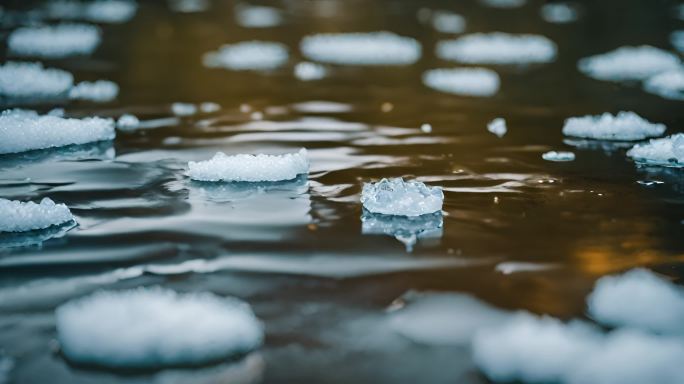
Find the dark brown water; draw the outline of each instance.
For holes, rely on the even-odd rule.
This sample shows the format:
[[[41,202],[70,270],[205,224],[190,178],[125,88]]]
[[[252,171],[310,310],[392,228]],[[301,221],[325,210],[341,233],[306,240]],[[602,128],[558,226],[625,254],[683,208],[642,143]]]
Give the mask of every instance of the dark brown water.
[[[0,349],[16,361],[9,382],[36,383],[203,382],[448,383],[486,383],[472,364],[466,347],[425,347],[388,332],[381,322],[384,310],[409,289],[468,293],[498,307],[545,313],[564,318],[583,317],[585,296],[599,276],[645,265],[681,281],[684,276],[684,172],[638,167],[624,156],[624,151],[569,147],[563,141],[561,126],[566,117],[631,109],[650,120],[667,124],[669,133],[684,131],[683,104],[647,94],[638,86],[595,81],[576,71],[577,59],[627,45],[648,44],[669,49],[668,34],[684,25],[672,17],[673,1],[586,1],[580,21],[566,25],[548,24],[539,18],[539,0],[514,10],[493,10],[471,1],[323,1],[284,0],[267,3],[284,11],[284,25],[260,30],[237,27],[233,19],[233,1],[213,1],[208,11],[188,14],[171,12],[165,1],[142,2],[135,18],[127,24],[104,26],[103,43],[92,57],[45,62],[72,72],[78,80],[107,78],[122,87],[117,102],[101,105],[82,103],[64,104],[67,114],[77,116],[135,114],[142,120],[161,119],[159,128],[119,134],[114,142],[70,152],[48,151],[33,159],[0,157],[0,197],[26,200],[47,196],[70,206],[80,225],[63,237],[33,247],[0,249]],[[239,363],[163,375],[108,372],[69,366],[54,350],[54,308],[67,300],[102,288],[113,289],[157,284],[180,291],[209,291],[244,298],[266,325],[266,344],[261,350]],[[452,10],[467,17],[467,32],[496,31],[543,34],[559,44],[558,60],[547,65],[495,67],[502,80],[501,90],[492,98],[467,98],[438,93],[423,86],[419,78],[425,69],[457,66],[434,57],[433,44],[445,36],[418,22],[415,14],[423,7]],[[411,254],[392,236],[362,234],[360,191],[363,183],[398,175],[445,187],[443,235],[419,240]],[[319,32],[343,32],[389,30],[421,41],[424,55],[416,65],[384,68],[334,67],[327,79],[304,83],[293,77],[292,67],[302,59],[297,46],[303,36]],[[284,152],[307,147],[312,164],[309,178],[276,185],[209,187],[192,182],[183,174],[188,161],[210,158],[218,149],[227,153]],[[223,44],[247,40],[278,41],[290,46],[290,64],[270,73],[206,69],[201,56]],[[175,102],[216,102],[221,111],[174,119],[169,105]],[[140,265],[177,265],[193,259],[204,259],[214,270],[142,271]],[[508,274],[495,271],[498,263],[514,261],[554,268]],[[540,158],[547,150],[574,150],[578,159],[569,163],[551,163]],[[500,139],[486,131],[486,123],[496,117],[506,117],[510,132]],[[424,122],[433,125],[431,134],[418,129]],[[252,121],[254,110],[263,113],[262,121]],[[451,261],[447,266],[430,264],[435,259]],[[46,112],[55,104],[37,106]],[[650,186],[639,181],[664,181]]]

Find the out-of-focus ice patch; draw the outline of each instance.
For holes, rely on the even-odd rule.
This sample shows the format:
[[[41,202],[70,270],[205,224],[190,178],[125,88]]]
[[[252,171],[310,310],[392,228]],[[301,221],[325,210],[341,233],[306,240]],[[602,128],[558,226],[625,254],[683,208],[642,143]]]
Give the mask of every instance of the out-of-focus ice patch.
[[[638,162],[646,164],[673,167],[684,167],[684,133],[678,133],[665,138],[657,139],[652,139],[647,143],[637,144],[628,151],[626,155]]]
[[[378,214],[364,211],[361,217],[362,225],[362,233],[366,235],[382,234],[392,236],[404,244],[407,252],[412,252],[414,246],[418,240],[429,239],[438,239],[442,237],[443,216],[441,212],[409,217],[405,216],[401,216]]]
[[[646,79],[661,72],[678,69],[681,65],[680,60],[674,53],[650,46],[645,45],[637,47],[629,46],[622,47],[607,53],[596,55],[581,59],[578,63],[578,69],[586,75],[595,79],[607,81],[636,81]]]
[[[47,228],[52,226],[66,223],[75,220],[66,204],[57,204],[49,198],[42,199],[40,203],[15,201],[0,198],[0,232],[21,232]]]
[[[464,17],[458,14],[452,12],[439,10],[432,12],[431,18],[431,23],[433,28],[438,31],[444,33],[461,33],[465,30],[466,26],[466,21]]]
[[[684,52],[684,30],[679,30],[671,33],[670,37],[670,41],[673,46],[680,52]]]
[[[676,100],[684,100],[684,68],[679,68],[679,69],[662,72],[651,77],[646,80],[643,85],[645,91],[667,99]]]
[[[455,69],[433,69],[425,72],[422,77],[423,83],[428,87],[442,92],[467,96],[486,97],[494,95],[499,91],[500,81],[498,74],[490,69],[480,68],[457,68]]]
[[[274,70],[286,64],[289,58],[288,48],[282,44],[273,42],[251,41],[234,44],[224,45],[216,51],[206,53],[203,58],[204,65],[211,68],[224,68],[234,70]]]
[[[221,106],[217,103],[211,102],[204,102],[200,104],[199,108],[201,112],[206,113],[213,113],[217,112],[221,110]]]
[[[329,114],[346,113],[352,111],[352,106],[348,104],[329,101],[309,101],[293,104],[292,107],[295,110],[302,113]]]
[[[549,270],[558,267],[558,265],[550,263],[544,263],[522,262],[510,261],[508,262],[502,262],[496,265],[495,268],[496,271],[505,275],[516,273],[527,272],[537,272]]]
[[[575,22],[578,18],[578,12],[575,5],[568,3],[548,3],[541,6],[540,12],[542,19],[550,23],[563,24]]]
[[[137,10],[137,3],[133,0],[97,0],[88,2],[84,5],[83,14],[84,18],[91,21],[105,23],[123,23],[128,21],[134,17]]]
[[[193,180],[202,181],[224,181],[228,182],[235,181],[255,182],[270,181],[281,181],[294,179],[299,175],[308,174],[309,168],[309,163],[306,149],[302,148],[299,152],[280,155],[272,155],[260,154],[256,155],[244,154],[229,156],[219,151],[212,159],[198,162],[190,161],[188,165],[188,174]]]
[[[40,63],[8,62],[0,66],[0,97],[13,98],[36,98],[40,99],[45,98],[53,98],[63,96],[72,88],[74,80],[72,74],[62,70],[50,68],[46,68]]]
[[[588,310],[591,317],[600,322],[612,326],[624,326],[637,328],[649,331],[667,334],[684,334],[684,289],[658,276],[652,272],[644,269],[635,269],[621,275],[601,277],[596,283],[594,289],[587,299]]]
[[[507,132],[507,127],[505,119],[501,118],[496,118],[487,124],[487,130],[491,133],[495,135],[500,138],[504,136]]]
[[[278,9],[266,6],[260,6],[241,4],[235,7],[235,12],[236,22],[241,26],[247,28],[269,28],[278,26],[283,23],[283,18],[280,11]]]
[[[555,60],[557,52],[557,46],[553,41],[541,35],[523,34],[511,34],[500,32],[480,33],[467,35],[453,40],[447,40],[439,42],[436,47],[436,55],[441,59],[473,64],[524,64],[547,63]]]
[[[0,384],[5,384],[9,382],[9,377],[12,370],[14,366],[14,360],[8,357],[0,355]]]
[[[125,114],[120,116],[116,123],[116,128],[122,131],[133,131],[140,127],[140,121],[135,115],[129,114]]]
[[[566,119],[563,128],[563,134],[569,136],[599,140],[634,141],[662,135],[666,129],[665,124],[653,123],[649,122],[633,112],[628,112],[622,111],[615,115],[605,113],[601,115],[593,116],[573,117]]]
[[[569,162],[575,160],[575,155],[573,152],[565,151],[549,151],[542,154],[542,158],[545,160],[555,162]]]
[[[210,0],[169,0],[169,6],[174,12],[185,13],[191,13],[204,12],[210,8]]]
[[[308,81],[319,80],[325,78],[328,72],[326,68],[322,65],[310,62],[301,62],[295,65],[294,74],[296,78],[302,81]]]
[[[171,110],[174,115],[179,116],[189,116],[193,115],[197,113],[197,107],[193,104],[180,102],[176,102],[171,104]]]
[[[33,111],[15,109],[5,111],[0,114],[0,154],[15,153],[31,150],[64,146],[74,144],[83,144],[97,141],[110,140],[115,138],[114,122],[110,119],[105,119],[97,117],[78,119],[46,115],[40,115]]]
[[[365,183],[362,190],[361,202],[364,208],[373,213],[377,213],[386,215],[409,216],[418,216],[441,211],[444,197],[443,190],[439,187],[430,187],[419,181],[404,181],[403,178],[394,178],[390,179],[383,179],[376,183]]]
[[[69,98],[73,100],[83,100],[101,103],[113,101],[118,96],[119,90],[119,86],[114,82],[106,80],[98,80],[94,82],[84,81],[77,84],[77,85],[70,89],[69,94]]]
[[[494,8],[500,8],[505,9],[518,8],[523,6],[526,4],[526,0],[479,0],[483,5]]]
[[[259,347],[263,340],[263,327],[247,303],[234,298],[222,297],[207,292],[182,294],[156,287],[124,291],[100,291],[89,296],[71,301],[56,309],[56,327],[62,353],[70,360],[79,363],[115,368],[155,368],[169,366],[206,364],[246,353]]]
[[[96,26],[84,24],[62,24],[53,26],[27,27],[20,28],[12,32],[9,36],[7,42],[10,52],[15,55],[55,59],[75,55],[88,55],[92,53],[99,44],[101,39],[99,30]]]
[[[359,33],[319,34],[304,37],[300,43],[300,49],[305,57],[315,61],[343,65],[366,65],[370,66],[409,65],[414,63],[420,58],[422,50],[420,43],[415,39],[398,35],[390,32],[382,31],[381,32]]]

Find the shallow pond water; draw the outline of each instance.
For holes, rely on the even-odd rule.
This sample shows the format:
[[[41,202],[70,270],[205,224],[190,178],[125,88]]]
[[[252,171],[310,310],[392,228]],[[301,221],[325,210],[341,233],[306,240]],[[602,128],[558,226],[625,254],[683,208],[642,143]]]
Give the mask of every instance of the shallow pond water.
[[[62,106],[70,116],[135,114],[149,129],[118,133],[115,141],[0,157],[0,197],[34,201],[46,196],[69,205],[79,226],[41,244],[41,234],[0,239],[0,350],[15,361],[9,383],[166,382],[487,383],[487,379],[473,366],[467,346],[424,346],[389,330],[383,317],[398,297],[411,290],[467,293],[499,308],[548,314],[565,319],[585,316],[585,297],[598,277],[644,265],[681,282],[684,277],[684,173],[677,169],[638,166],[625,156],[625,149],[590,144],[574,146],[560,132],[567,117],[632,110],[651,121],[667,124],[669,134],[684,131],[683,103],[644,92],[639,85],[596,81],[577,71],[577,60],[625,45],[648,44],[669,49],[669,33],[684,26],[673,15],[674,1],[606,1],[581,3],[579,21],[557,25],[541,20],[539,0],[515,9],[490,9],[473,0],[460,3],[441,1],[282,0],[263,3],[280,9],[281,24],[265,28],[247,28],[235,23],[235,2],[214,0],[206,11],[175,12],[169,4],[205,2],[144,1],[130,22],[103,26],[102,43],[91,57],[44,60],[45,65],[70,70],[78,81],[106,78],[120,85],[119,97],[111,103],[41,102],[30,106],[43,112]],[[180,291],[208,291],[238,297],[250,303],[267,330],[264,347],[239,361],[206,367],[138,373],[101,370],[70,365],[55,348],[54,309],[63,302],[95,290],[160,285]],[[451,10],[466,17],[466,32],[540,33],[558,44],[557,60],[546,64],[489,66],[501,76],[501,90],[492,97],[463,97],[430,90],[420,82],[425,69],[458,67],[434,56],[435,42],[450,37],[417,20],[421,8]],[[422,44],[422,57],[412,65],[369,67],[329,65],[325,79],[298,81],[292,70],[303,59],[298,47],[301,38],[312,33],[382,31],[413,37]],[[430,233],[416,236],[412,251],[394,237],[365,228],[359,196],[364,182],[399,176],[443,187],[445,196],[442,221],[424,223]],[[191,181],[185,174],[188,161],[208,159],[218,150],[228,153],[291,152],[307,147],[311,163],[310,175],[287,182],[264,184],[211,184]],[[202,56],[224,44],[250,40],[276,41],[286,45],[291,53],[286,65],[270,71],[237,71],[203,66]],[[176,117],[172,103],[218,103],[222,109]],[[500,138],[487,131],[487,123],[498,117],[506,118],[508,133]],[[575,151],[575,161],[545,162],[543,152]],[[41,3],[10,2],[5,11],[39,8]],[[4,33],[16,26],[14,18],[3,16]],[[27,105],[5,100],[6,107]],[[15,58],[3,51],[3,62]]]

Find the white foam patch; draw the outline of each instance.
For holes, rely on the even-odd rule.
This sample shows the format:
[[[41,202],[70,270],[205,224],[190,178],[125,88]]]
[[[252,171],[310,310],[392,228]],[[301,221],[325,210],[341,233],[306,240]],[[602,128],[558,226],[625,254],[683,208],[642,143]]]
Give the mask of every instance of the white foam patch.
[[[447,40],[439,42],[436,47],[436,54],[440,59],[473,64],[526,64],[547,63],[555,60],[557,53],[557,46],[553,41],[541,35],[523,34],[511,34],[500,32],[480,33],[467,35],[454,40]]]
[[[216,51],[206,53],[203,58],[204,65],[211,68],[224,68],[234,70],[274,70],[286,64],[289,58],[288,48],[282,44],[273,42],[253,41],[248,41],[235,44],[225,45],[221,47]]]
[[[505,119],[501,118],[496,118],[487,124],[487,130],[491,133],[495,135],[500,138],[504,136],[507,132],[507,125]]]
[[[262,326],[247,303],[234,298],[219,297],[211,293],[192,293],[182,294],[156,287],[124,291],[100,291],[89,296],[71,301],[56,309],[56,328],[62,352],[70,361],[114,368],[146,368],[185,365],[196,365],[209,363],[246,353],[259,347],[264,339]]]
[[[21,232],[40,229],[44,229],[49,227],[62,224],[74,220],[74,218],[66,205],[62,204],[57,204],[49,198],[44,198],[40,203],[15,201],[0,198],[0,232]]]
[[[119,86],[114,82],[106,80],[98,80],[94,82],[84,81],[79,83],[69,91],[69,98],[75,100],[83,100],[102,103],[112,101],[118,96],[119,90]]]
[[[391,179],[383,179],[376,183],[365,183],[363,187],[362,194],[360,199],[364,208],[371,212],[387,215],[410,216],[418,216],[441,211],[444,197],[441,187],[430,187],[421,182],[415,181],[405,181],[401,178],[393,178]]]
[[[434,11],[431,15],[431,23],[434,29],[440,32],[445,33],[461,33],[465,30],[466,26],[466,21],[464,17],[458,14],[452,12],[444,11]]]
[[[57,147],[75,144],[83,144],[98,141],[115,139],[114,120],[95,117],[79,119],[47,115],[40,115],[33,111],[15,109],[5,111],[0,114],[0,154],[23,152],[24,151]]]
[[[482,4],[489,7],[496,8],[509,9],[522,7],[526,4],[526,0],[479,0]]]
[[[657,136],[662,135],[666,129],[665,124],[652,123],[644,119],[635,113],[622,111],[615,115],[609,113],[605,113],[601,115],[593,116],[573,117],[566,119],[563,128],[563,134],[570,136],[600,140],[634,141]]]
[[[586,75],[599,80],[612,81],[633,81],[646,79],[658,73],[679,68],[680,64],[680,60],[676,55],[658,48],[644,45],[636,47],[632,46],[625,46],[609,52],[581,59],[578,63],[578,69]]]
[[[302,81],[311,81],[323,79],[327,76],[328,71],[325,66],[318,64],[310,62],[301,62],[295,65],[294,74],[296,78]]]
[[[670,37],[670,41],[673,46],[680,52],[684,52],[684,30],[679,30],[671,33]]]
[[[244,154],[229,156],[220,151],[210,160],[197,162],[189,161],[188,166],[188,174],[193,180],[204,181],[243,181],[247,182],[280,181],[296,179],[297,175],[308,174],[309,168],[309,163],[306,149],[302,149],[298,152],[281,155],[270,155],[260,154],[256,155]]]
[[[41,63],[8,62],[0,66],[0,96],[12,98],[51,98],[64,96],[73,85],[74,80],[72,74],[62,70],[50,68],[44,68]]]
[[[382,31],[381,32],[359,33],[319,34],[304,37],[300,43],[300,49],[304,56],[312,60],[327,63],[343,65],[363,65],[374,66],[409,65],[415,63],[420,58],[422,51],[420,43],[415,39],[398,35],[390,32]]]
[[[100,30],[95,26],[83,24],[61,24],[54,26],[30,27],[20,28],[12,32],[9,36],[7,42],[10,52],[15,55],[55,59],[76,55],[88,55],[92,53],[100,43]]]
[[[279,10],[275,8],[265,6],[243,5],[238,5],[235,9],[236,22],[241,26],[247,28],[269,28],[278,26],[283,23],[283,18]]]
[[[637,144],[628,151],[626,155],[641,163],[671,167],[684,167],[684,133],[678,133],[665,138],[651,140],[647,143]]]
[[[577,21],[579,14],[575,6],[568,3],[548,3],[541,6],[540,13],[543,20],[550,23],[561,24],[565,24]]]
[[[549,151],[542,154],[542,158],[547,161],[558,162],[569,162],[575,160],[575,155],[573,152],[565,151]]]
[[[684,100],[684,68],[680,68],[678,69],[659,73],[649,78],[645,81],[643,86],[645,91],[657,95],[666,99],[677,100]]]
[[[382,234],[394,237],[405,245],[407,252],[412,252],[414,246],[418,240],[433,239],[438,239],[442,237],[443,216],[441,212],[412,217],[389,215],[376,214],[364,211],[361,217],[362,225],[362,234],[367,235]]]
[[[422,77],[423,83],[428,87],[442,92],[466,96],[487,97],[492,96],[498,92],[500,84],[500,79],[497,73],[489,69],[481,68],[459,68],[455,69],[434,69],[426,71]]]

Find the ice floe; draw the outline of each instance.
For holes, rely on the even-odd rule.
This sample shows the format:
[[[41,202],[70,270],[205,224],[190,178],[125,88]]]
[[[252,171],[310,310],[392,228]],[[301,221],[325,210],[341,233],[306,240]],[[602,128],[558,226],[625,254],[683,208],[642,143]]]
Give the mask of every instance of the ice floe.
[[[684,68],[677,69],[659,73],[647,79],[643,85],[645,91],[667,99],[676,100],[684,100]]]
[[[75,100],[83,100],[102,103],[112,101],[118,96],[119,90],[119,86],[114,82],[106,80],[98,80],[94,82],[84,81],[79,83],[69,90],[69,98]]]
[[[499,137],[500,138],[504,136],[507,132],[507,127],[505,119],[501,118],[496,118],[487,124],[487,130],[491,133]]]
[[[498,74],[490,69],[480,68],[455,68],[453,69],[434,69],[424,72],[422,78],[424,84],[428,87],[442,92],[467,96],[488,97],[497,93],[500,85],[500,80]]]
[[[280,11],[278,9],[266,6],[247,5],[242,4],[235,7],[235,12],[236,22],[241,26],[247,28],[267,28],[279,26],[283,23],[283,18]]]
[[[262,326],[247,303],[234,298],[222,297],[207,292],[199,293],[180,293],[156,287],[123,291],[100,291],[86,297],[70,301],[56,309],[56,327],[62,353],[71,361],[82,364],[118,368],[157,368],[161,367],[206,364],[246,353],[259,347],[264,339]]]
[[[84,24],[61,24],[56,26],[23,27],[15,30],[9,35],[7,42],[10,52],[14,55],[55,59],[75,55],[88,55],[92,53],[99,44],[101,39],[99,29],[95,26]]]
[[[599,80],[612,81],[633,81],[644,80],[661,72],[678,69],[681,65],[680,60],[675,54],[652,46],[643,45],[641,46],[625,46],[609,52],[581,59],[578,63],[579,70],[588,76]]]
[[[550,23],[562,24],[571,23],[577,20],[579,15],[575,5],[568,3],[557,3],[546,3],[541,7],[540,12],[542,19]]]
[[[8,62],[0,66],[0,97],[15,99],[28,99],[32,98],[43,99],[65,96],[74,83],[74,79],[72,74],[62,70],[50,68],[44,68],[41,63]]]
[[[204,65],[211,68],[222,68],[234,70],[274,70],[286,64],[289,58],[289,53],[287,47],[281,43],[258,41],[250,41],[233,44],[224,45],[216,51],[206,53],[203,58]]]
[[[384,234],[394,237],[405,245],[407,252],[412,252],[414,246],[418,240],[429,239],[438,239],[442,237],[443,216],[441,212],[436,212],[418,216],[402,216],[379,214],[372,213],[364,210],[361,217],[362,225],[362,233],[366,235]]]
[[[75,220],[69,209],[65,204],[57,204],[49,198],[42,199],[40,203],[15,201],[0,198],[0,232],[21,232],[47,228],[52,226],[66,223]]]
[[[440,59],[472,64],[530,64],[551,62],[555,60],[557,52],[557,46],[553,41],[541,35],[523,34],[511,34],[500,32],[478,33],[463,36],[457,39],[440,41],[436,47],[436,54]]]
[[[575,160],[575,155],[573,152],[565,151],[549,151],[542,154],[542,157],[544,160],[556,162],[569,162]]]
[[[573,117],[566,119],[563,128],[563,134],[569,136],[599,140],[635,141],[662,135],[667,127],[663,124],[649,122],[633,112],[628,112],[622,111],[615,115],[605,113],[601,115],[593,116]]]
[[[71,0],[55,0],[47,3],[47,11],[50,17],[59,19],[72,20],[82,19],[100,23],[123,23],[132,19],[137,11],[137,3],[133,0],[95,0],[91,1]]]
[[[188,165],[188,174],[193,180],[202,181],[240,181],[253,182],[293,180],[299,175],[308,174],[309,168],[309,163],[306,149],[302,149],[297,152],[280,155],[272,155],[260,154],[256,155],[246,154],[241,154],[229,156],[219,151],[212,159],[198,162],[190,161]]]
[[[327,69],[322,65],[310,62],[301,62],[296,64],[294,70],[294,74],[297,79],[304,81],[311,81],[323,79],[327,76]]]
[[[377,65],[381,66],[414,64],[420,57],[422,50],[420,43],[415,39],[398,35],[390,32],[383,31],[379,32],[357,33],[323,34],[312,35],[304,37],[300,43],[300,49],[304,56],[312,60],[327,63],[343,65],[365,65],[370,66]]]
[[[114,120],[95,117],[81,119],[69,118],[47,115],[40,115],[34,111],[14,109],[5,111],[0,114],[0,154],[14,153],[37,149],[41,149],[115,139]]]
[[[116,128],[122,131],[133,131],[140,127],[140,121],[135,115],[129,114],[125,114],[120,116],[116,123]]]
[[[365,183],[363,187],[361,198],[361,202],[364,208],[373,213],[377,213],[386,215],[409,216],[418,216],[441,211],[444,197],[441,187],[430,187],[419,181],[404,181],[403,178],[393,178],[391,179],[383,179],[376,183]]]
[[[663,166],[674,167],[684,167],[684,133],[678,133],[665,138],[653,139],[646,143],[637,144],[628,151],[626,155],[640,163]]]
[[[458,14],[452,12],[446,11],[437,10],[432,12],[430,19],[432,27],[436,30],[443,33],[461,33],[465,30],[466,26],[466,21],[464,17]]]
[[[479,0],[483,5],[494,8],[500,8],[504,9],[517,8],[524,6],[526,4],[526,0]]]

